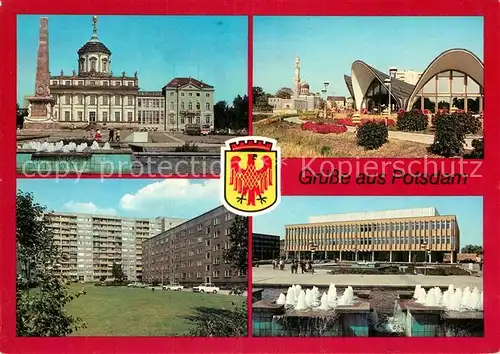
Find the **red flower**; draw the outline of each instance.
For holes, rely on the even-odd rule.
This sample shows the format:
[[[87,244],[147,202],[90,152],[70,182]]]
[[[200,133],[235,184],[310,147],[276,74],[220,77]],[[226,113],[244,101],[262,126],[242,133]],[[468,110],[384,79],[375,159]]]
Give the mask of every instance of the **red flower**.
[[[301,125],[302,130],[307,130],[322,134],[328,134],[332,133],[339,134],[343,133],[347,131],[347,127],[345,125],[322,123],[306,122]]]

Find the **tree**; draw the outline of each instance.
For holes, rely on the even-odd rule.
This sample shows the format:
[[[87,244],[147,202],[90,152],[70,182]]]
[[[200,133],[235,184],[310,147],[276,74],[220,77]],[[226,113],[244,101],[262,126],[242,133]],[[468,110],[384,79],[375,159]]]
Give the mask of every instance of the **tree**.
[[[284,99],[289,99],[291,98],[293,94],[293,90],[289,88],[285,87],[282,87],[276,92],[275,97],[276,97]]]
[[[252,101],[253,111],[272,111],[273,107],[269,105],[268,101],[272,96],[271,94],[264,92],[264,90],[260,87],[253,87],[252,92]]]
[[[461,253],[474,253],[479,255],[483,254],[483,247],[479,245],[466,245],[461,249]]]
[[[234,220],[230,228],[229,241],[230,244],[228,249],[224,251],[223,256],[224,260],[228,262],[242,274],[246,274],[248,267],[248,218],[237,215]]]
[[[230,125],[229,108],[226,102],[227,101],[218,101],[214,106],[214,126],[216,130],[223,129],[227,129]]]
[[[231,128],[234,129],[243,129],[248,127],[248,95],[244,95],[242,98],[239,94],[233,101],[232,113]]]
[[[124,273],[120,264],[113,262],[112,269],[112,275],[117,283],[121,283],[125,281],[126,280],[126,276]]]
[[[49,228],[50,217],[45,208],[35,202],[32,194],[18,191],[16,209],[16,239],[18,270],[18,277],[16,295],[16,330],[17,336],[64,336],[70,334],[76,330],[86,326],[81,319],[67,314],[65,309],[68,303],[84,293],[70,294],[67,279],[58,272],[59,263],[65,259],[54,244],[53,236]],[[30,292],[31,283],[38,284],[38,290]]]

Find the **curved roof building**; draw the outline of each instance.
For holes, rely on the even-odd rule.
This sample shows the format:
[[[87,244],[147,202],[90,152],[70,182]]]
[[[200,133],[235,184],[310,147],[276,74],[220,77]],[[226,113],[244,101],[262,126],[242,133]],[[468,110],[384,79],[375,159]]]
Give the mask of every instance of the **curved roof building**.
[[[353,63],[351,69],[352,76],[344,76],[345,82],[350,93],[354,100],[356,111],[365,108],[372,112],[379,112],[388,107],[389,99],[389,89],[384,83],[385,79],[390,79],[391,110],[394,111],[402,108],[408,110],[415,108],[422,109],[428,109],[433,112],[439,109],[445,109],[456,108],[478,113],[482,112],[484,92],[483,78],[484,64],[476,55],[465,49],[451,49],[442,53],[433,60],[421,75],[415,86],[390,76],[359,60]]]

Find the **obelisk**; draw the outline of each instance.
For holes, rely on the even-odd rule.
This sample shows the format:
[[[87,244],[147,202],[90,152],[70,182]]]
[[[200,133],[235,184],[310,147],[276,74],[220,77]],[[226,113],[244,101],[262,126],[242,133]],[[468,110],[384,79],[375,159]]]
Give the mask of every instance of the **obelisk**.
[[[54,98],[50,95],[50,91],[49,87],[50,83],[49,60],[48,37],[48,18],[42,17],[40,20],[40,26],[38,52],[35,82],[35,91],[33,96],[27,98],[29,103],[28,114],[26,121],[28,127],[39,128],[53,127],[56,123],[53,118],[53,107],[55,102]]]

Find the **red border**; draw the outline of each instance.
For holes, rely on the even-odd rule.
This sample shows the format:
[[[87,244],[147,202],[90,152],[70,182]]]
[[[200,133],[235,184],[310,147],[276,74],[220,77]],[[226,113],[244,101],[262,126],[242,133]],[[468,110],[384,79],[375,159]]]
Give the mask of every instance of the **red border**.
[[[3,149],[0,182],[0,266],[1,328],[0,351],[7,353],[46,353],[69,352],[74,353],[99,352],[142,353],[165,352],[214,353],[285,352],[289,353],[334,352],[432,352],[436,353],[493,352],[499,351],[496,337],[500,323],[499,285],[494,273],[500,265],[500,259],[494,252],[500,222],[498,205],[500,173],[499,157],[500,124],[491,104],[485,104],[486,127],[488,137],[486,144],[487,156],[482,167],[483,177],[472,180],[466,187],[454,186],[360,186],[352,184],[345,186],[305,186],[298,183],[296,177],[300,169],[301,160],[289,159],[285,161],[283,191],[285,195],[484,195],[484,248],[491,251],[484,268],[486,313],[484,338],[240,338],[217,339],[213,338],[134,338],[101,337],[39,338],[15,338],[15,252],[15,224],[15,125],[13,119],[3,119],[0,140]],[[500,93],[495,84],[500,82],[498,70],[500,64],[497,56],[499,5],[495,0],[432,1],[426,0],[354,0],[339,2],[320,0],[306,2],[298,0],[213,0],[209,2],[194,0],[130,0],[118,2],[112,0],[67,2],[60,0],[31,1],[27,0],[3,0],[0,9],[0,41],[2,48],[0,59],[0,117],[13,117],[16,95],[16,14],[187,14],[240,15],[363,15],[484,16],[485,30],[484,34],[485,82],[486,89],[493,102]],[[249,100],[251,104],[252,46],[249,42]],[[450,160],[445,163],[451,166],[454,162]],[[375,163],[380,164],[388,160],[384,159]]]

